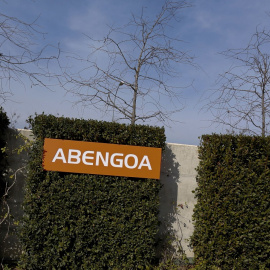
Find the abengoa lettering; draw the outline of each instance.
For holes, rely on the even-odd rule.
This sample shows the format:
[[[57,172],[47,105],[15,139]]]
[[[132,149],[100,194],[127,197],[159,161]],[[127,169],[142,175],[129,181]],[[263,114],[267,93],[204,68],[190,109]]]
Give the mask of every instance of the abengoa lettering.
[[[69,149],[68,154],[68,159],[65,157],[63,149],[59,148],[56,153],[52,161],[53,163],[60,159],[64,163],[74,164],[78,164],[82,162],[86,165],[93,165],[98,166],[102,165],[108,167],[110,162],[110,166],[121,168],[124,166],[129,169],[133,169],[137,168],[140,169],[145,165],[149,170],[153,170],[152,169],[149,159],[147,155],[143,156],[143,157],[139,165],[139,161],[137,156],[133,154],[129,154],[125,156],[123,153],[114,153],[110,156],[110,152],[105,152],[105,158],[101,152],[97,151],[95,154],[95,151],[86,151],[82,154],[80,150],[73,149]],[[131,165],[129,164],[131,159]]]
[[[53,139],[46,138],[44,142],[43,165],[44,170],[53,171],[96,174],[133,177],[150,178],[154,178],[159,179],[160,175],[161,153],[161,148],[144,147],[136,146],[99,143],[77,141]]]

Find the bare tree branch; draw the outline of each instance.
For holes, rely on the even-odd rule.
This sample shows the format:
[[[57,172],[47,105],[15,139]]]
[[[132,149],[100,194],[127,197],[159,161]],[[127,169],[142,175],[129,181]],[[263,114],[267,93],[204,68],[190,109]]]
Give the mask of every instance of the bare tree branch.
[[[212,112],[214,118],[213,122],[229,127],[234,131],[238,131],[242,133],[265,136],[269,134],[270,108],[270,56],[269,52],[270,46],[270,33],[264,29],[260,31],[258,28],[246,47],[241,49],[231,49],[222,53],[226,57],[233,60],[235,64],[226,72],[220,75],[218,82],[219,88],[212,93],[206,106],[207,109]]]
[[[117,115],[117,120],[124,119],[129,121],[132,125],[139,121],[146,121],[154,118],[164,123],[169,120],[172,113],[181,110],[182,106],[180,100],[182,87],[173,87],[169,82],[174,78],[180,77],[177,69],[179,64],[183,64],[194,65],[193,61],[193,57],[186,52],[179,49],[181,44],[179,39],[168,35],[168,30],[172,25],[174,20],[178,20],[178,13],[184,8],[190,7],[189,2],[184,0],[176,1],[166,0],[160,11],[154,18],[150,18],[145,15],[145,10],[142,9],[140,16],[132,15],[130,22],[122,28],[115,28],[111,27],[109,32],[105,38],[101,40],[96,40],[89,37],[91,42],[90,47],[92,51],[88,57],[84,58],[73,57],[74,59],[84,63],[86,68],[76,72],[64,71],[65,79],[63,86],[67,91],[78,98],[77,102],[85,106],[93,106],[98,109],[107,112],[112,112],[113,118]],[[169,106],[163,105],[167,102],[172,102]],[[99,57],[106,60],[98,62]]]
[[[59,46],[55,47],[50,45],[43,46],[40,48],[34,41],[36,37],[41,37],[44,39],[45,34],[39,31],[38,26],[35,21],[29,23],[8,15],[0,13],[0,100],[3,102],[11,96],[13,92],[13,83],[18,82],[23,86],[26,78],[30,82],[31,86],[40,85],[49,88],[48,82],[47,78],[58,77],[50,71],[50,66],[53,61],[58,61],[60,53]]]

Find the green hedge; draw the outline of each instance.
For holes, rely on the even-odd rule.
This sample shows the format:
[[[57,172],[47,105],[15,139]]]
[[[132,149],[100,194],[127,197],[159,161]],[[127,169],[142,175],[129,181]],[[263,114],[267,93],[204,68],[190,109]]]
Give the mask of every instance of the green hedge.
[[[144,269],[155,261],[155,252],[156,236],[158,229],[158,213],[159,199],[158,195],[161,185],[159,180],[107,176],[50,172],[42,171],[42,152],[44,138],[51,138],[144,146],[165,148],[165,137],[163,128],[144,126],[129,126],[122,124],[104,122],[100,121],[71,119],[62,117],[58,118],[51,115],[42,114],[30,119],[32,127],[36,140],[30,155],[29,169],[24,206],[25,215],[21,230],[21,239],[23,247],[23,253],[20,264],[23,269],[115,269]]]
[[[192,240],[198,269],[270,269],[270,138],[223,135],[213,135],[202,136],[199,152],[200,162],[198,168],[197,188],[195,192],[198,201],[194,211],[195,229]]]
[[[3,176],[6,171],[7,167],[6,150],[5,152],[6,140],[6,133],[8,129],[9,123],[10,123],[8,118],[2,107],[0,107],[0,199],[1,199],[4,193],[5,189],[5,183],[4,176]]]

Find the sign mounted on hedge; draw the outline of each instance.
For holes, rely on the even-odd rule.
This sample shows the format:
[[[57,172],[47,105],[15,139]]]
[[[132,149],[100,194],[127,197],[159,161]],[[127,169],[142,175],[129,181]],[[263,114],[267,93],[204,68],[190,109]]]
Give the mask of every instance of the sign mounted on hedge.
[[[56,171],[76,173],[96,174],[117,176],[134,177],[159,179],[160,177],[161,156],[162,150],[161,148],[146,147],[114,144],[67,140],[53,139],[46,138],[44,142],[43,161],[43,169],[49,171]]]

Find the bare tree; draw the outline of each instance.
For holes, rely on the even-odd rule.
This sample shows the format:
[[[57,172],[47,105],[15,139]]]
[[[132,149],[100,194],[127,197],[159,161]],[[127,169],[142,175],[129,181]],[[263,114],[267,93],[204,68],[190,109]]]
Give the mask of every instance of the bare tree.
[[[66,80],[64,86],[67,91],[78,97],[78,104],[85,106],[91,105],[100,110],[112,113],[112,120],[128,120],[132,124],[138,121],[145,121],[153,118],[164,123],[170,118],[170,114],[183,108],[179,105],[181,90],[184,87],[173,86],[172,80],[179,77],[178,64],[193,64],[193,57],[186,52],[179,49],[182,41],[168,34],[173,22],[177,22],[179,17],[179,11],[190,6],[189,1],[176,1],[166,0],[159,13],[153,19],[145,15],[145,10],[143,7],[140,16],[132,15],[130,22],[122,28],[115,28],[111,27],[107,36],[100,40],[95,40],[89,37],[91,41],[91,46],[92,51],[86,59],[76,58],[78,60],[85,63],[85,68],[77,72],[69,73],[65,71],[65,76]]]
[[[19,82],[21,86],[24,86],[25,81],[28,80],[31,84],[31,86],[37,85],[41,85],[48,88],[50,86],[47,84],[48,78],[52,78],[56,74],[52,74],[49,70],[50,61],[58,60],[60,51],[59,48],[48,45],[40,47],[34,41],[39,37],[44,38],[44,33],[40,32],[36,20],[29,23],[21,20],[17,18],[0,13],[0,100],[3,102],[11,96],[13,91],[12,87],[14,82]]]
[[[259,31],[258,28],[252,37],[247,47],[240,49],[230,50],[223,52],[223,55],[233,60],[234,62],[233,66],[223,74],[221,74],[218,82],[219,87],[214,94],[208,103],[208,109],[214,114],[214,122],[227,126],[233,131],[254,135],[259,135],[264,136],[269,135],[270,106],[270,32],[263,30]]]
[[[48,45],[39,46],[37,43],[38,38],[44,38],[44,33],[40,32],[38,26],[35,21],[29,23],[14,17],[4,14],[0,12],[0,104],[1,104],[11,97],[14,91],[13,87],[24,87],[26,82],[29,82],[31,86],[40,85],[47,88],[50,88],[48,81],[59,76],[60,75],[53,74],[50,70],[52,64],[59,59],[59,55],[60,51],[58,46],[56,47]],[[12,218],[9,198],[12,191],[17,185],[17,176],[25,172],[25,167],[20,167],[11,176],[6,174],[2,182],[3,185],[0,196],[0,226],[7,228],[5,235],[1,234],[1,241],[0,245],[1,253],[4,254],[5,249],[4,244],[9,234]],[[0,268],[3,268],[3,258],[0,258]],[[17,149],[18,153],[25,149]],[[8,151],[4,147],[1,151]]]

